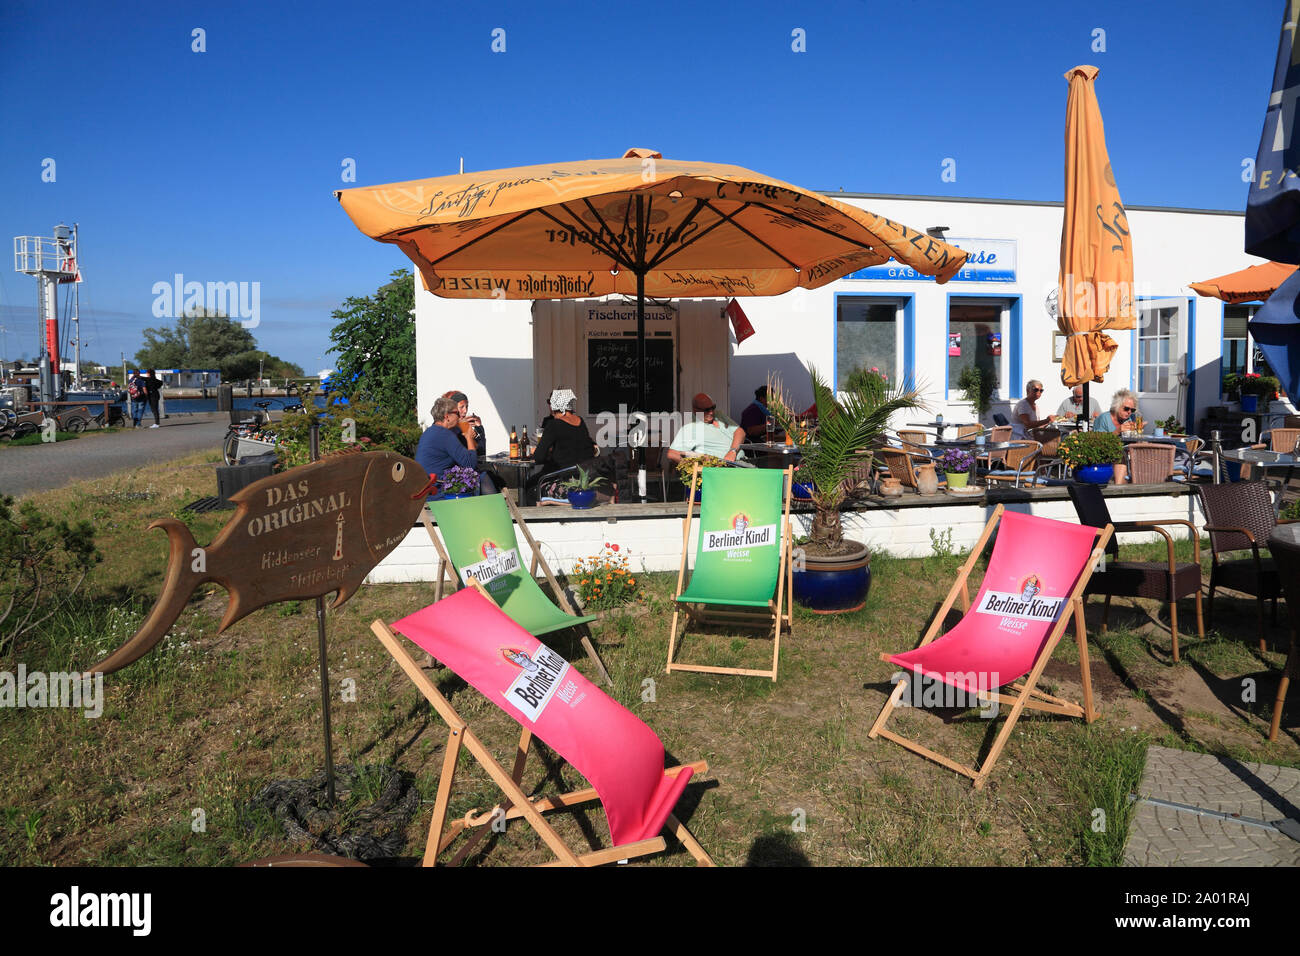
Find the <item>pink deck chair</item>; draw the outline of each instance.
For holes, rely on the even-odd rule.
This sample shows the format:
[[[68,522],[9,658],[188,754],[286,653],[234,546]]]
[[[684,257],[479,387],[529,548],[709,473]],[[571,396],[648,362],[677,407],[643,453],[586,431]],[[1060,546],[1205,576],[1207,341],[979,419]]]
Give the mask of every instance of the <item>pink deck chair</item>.
[[[476,583],[396,622],[393,626],[487,697],[523,727],[511,774],[502,767],[382,621],[373,622],[372,630],[448,725],[450,731],[423,863],[428,867],[467,828],[479,828],[450,862],[458,864],[488,831],[491,824],[523,816],[564,865],[596,865],[661,851],[667,847],[660,831],[670,828],[699,864],[712,865],[712,860],[671,812],[694,773],[708,770],[705,761],[664,769],[664,745],[647,725],[588,681],[566,661],[506,615]],[[590,789],[531,800],[519,785],[533,735],[566,760],[593,785]],[[495,809],[445,824],[460,746],[464,745],[504,793],[506,800]],[[564,842],[542,813],[598,799],[605,809],[612,847],[578,854]]]
[[[886,738],[973,780],[975,789],[982,788],[1024,707],[1092,720],[1096,715],[1092,699],[1082,595],[1113,531],[1110,525],[1100,529],[1005,511],[998,505],[917,649],[902,654],[881,654],[882,659],[904,669],[868,736]],[[957,705],[1011,704],[1011,709],[982,767],[966,766],[886,729],[886,723],[918,676],[942,682],[950,690],[946,696]],[[1072,616],[1078,646],[1084,702],[1082,706],[1038,691],[1035,685]],[[983,581],[972,604],[966,582],[995,529],[998,533]],[[940,638],[939,631],[959,595],[965,612],[961,622]],[[1007,686],[1011,695],[996,691]]]

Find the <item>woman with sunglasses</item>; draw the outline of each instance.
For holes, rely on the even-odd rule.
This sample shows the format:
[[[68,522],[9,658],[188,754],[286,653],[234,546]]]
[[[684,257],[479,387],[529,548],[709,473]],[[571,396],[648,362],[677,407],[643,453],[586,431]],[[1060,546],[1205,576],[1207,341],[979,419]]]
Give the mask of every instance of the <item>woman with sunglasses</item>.
[[[1037,380],[1031,380],[1026,383],[1026,396],[1015,406],[1012,423],[1013,428],[1012,435],[1013,440],[1025,440],[1029,439],[1043,441],[1044,437],[1039,437],[1041,431],[1055,422],[1058,416],[1050,414],[1043,418],[1039,418],[1036,403],[1043,394],[1043,384]],[[1051,434],[1055,435],[1056,431],[1052,430]]]
[[[1137,401],[1135,396],[1129,389],[1119,389],[1114,394],[1109,412],[1098,416],[1094,426],[1095,430],[1124,434],[1136,432]]]

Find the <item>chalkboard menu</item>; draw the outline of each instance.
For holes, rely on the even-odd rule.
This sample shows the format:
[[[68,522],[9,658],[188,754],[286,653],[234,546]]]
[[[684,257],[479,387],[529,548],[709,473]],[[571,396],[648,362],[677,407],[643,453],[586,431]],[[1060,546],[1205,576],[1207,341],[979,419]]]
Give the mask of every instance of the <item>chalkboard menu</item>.
[[[588,370],[589,410],[594,413],[604,411],[617,412],[621,403],[631,410],[637,406],[637,339],[633,336],[588,339]],[[669,337],[646,339],[646,383],[647,411],[671,411],[675,409],[674,375],[675,371],[674,340]]]

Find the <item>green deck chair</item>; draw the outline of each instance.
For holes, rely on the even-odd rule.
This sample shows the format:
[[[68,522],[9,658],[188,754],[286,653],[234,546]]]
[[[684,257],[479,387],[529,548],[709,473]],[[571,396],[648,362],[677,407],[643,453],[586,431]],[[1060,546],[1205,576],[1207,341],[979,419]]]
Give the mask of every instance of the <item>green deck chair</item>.
[[[442,598],[443,579],[450,576],[456,590],[474,576],[485,588],[488,594],[515,622],[536,636],[572,627],[582,627],[581,642],[600,675],[611,686],[612,682],[584,626],[597,618],[577,615],[518,511],[503,495],[496,494],[430,502],[420,517],[439,555],[435,600]],[[535,575],[539,565],[564,609],[557,607],[538,586]],[[531,561],[526,566],[517,545],[515,524],[531,551]],[[434,520],[443,540],[434,531]]]
[[[789,630],[792,612],[789,520],[792,468],[782,471],[766,469],[701,468],[697,464],[693,470],[683,533],[683,546],[675,599],[678,605],[671,624],[667,670],[766,677],[776,681],[782,626]],[[681,610],[693,621],[773,629],[773,654],[771,670],[731,668],[674,662]],[[697,556],[688,586],[684,589],[695,488],[702,487]]]

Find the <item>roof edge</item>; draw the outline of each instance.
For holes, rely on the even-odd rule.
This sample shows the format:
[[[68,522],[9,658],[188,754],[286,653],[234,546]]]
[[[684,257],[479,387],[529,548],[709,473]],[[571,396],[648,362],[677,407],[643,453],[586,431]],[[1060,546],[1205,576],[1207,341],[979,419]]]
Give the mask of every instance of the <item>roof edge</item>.
[[[845,198],[945,202],[996,205],[1038,206],[1063,208],[1063,201],[1053,201],[924,195],[859,193],[859,192],[816,190],[831,198]],[[1147,211],[1244,217],[1244,211],[1162,206],[1126,205],[1127,211]]]

